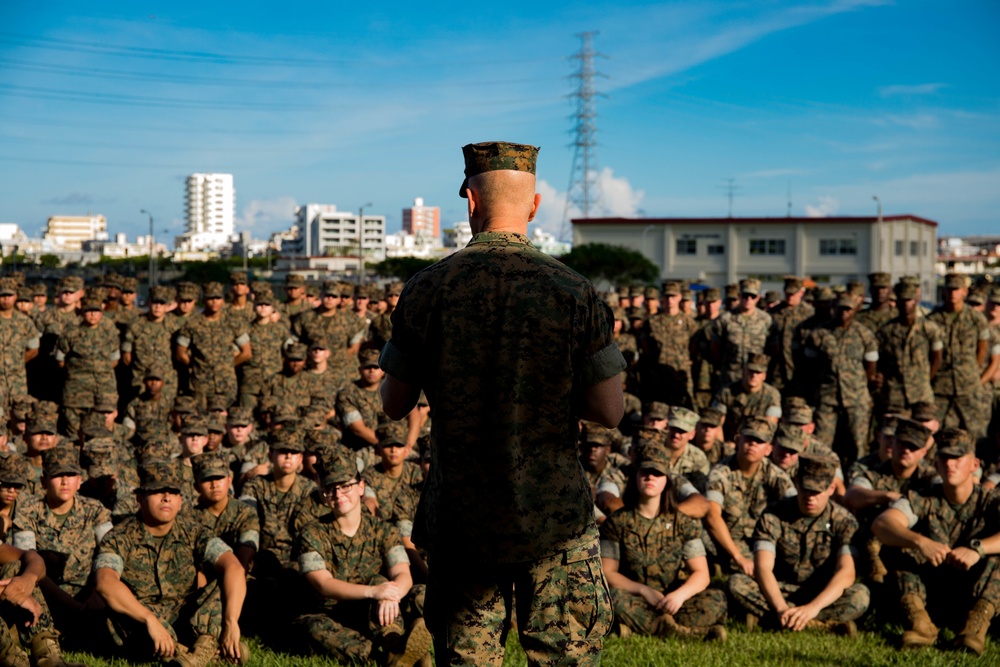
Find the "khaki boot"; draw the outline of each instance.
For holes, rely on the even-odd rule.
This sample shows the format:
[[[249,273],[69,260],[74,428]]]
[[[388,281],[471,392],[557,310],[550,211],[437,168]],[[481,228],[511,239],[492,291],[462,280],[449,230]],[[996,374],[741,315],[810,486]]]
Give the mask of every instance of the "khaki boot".
[[[857,629],[856,624],[852,621],[840,622],[842,621],[822,621],[814,619],[807,622],[805,629],[819,630],[851,638],[857,637]]]
[[[31,662],[37,667],[86,667],[81,663],[69,663],[63,660],[57,632],[52,631],[42,631],[32,639],[30,648]]]
[[[877,540],[873,539],[868,542],[866,546],[869,559],[870,567],[869,577],[871,581],[881,584],[884,583],[885,577],[889,572],[880,557],[881,543]]]
[[[30,662],[27,654],[21,647],[17,632],[12,628],[9,627],[0,619],[0,644],[6,645],[0,652],[0,667],[30,667]]]
[[[907,617],[906,622],[910,629],[903,632],[902,639],[902,648],[909,648],[934,645],[937,640],[939,630],[928,615],[923,600],[916,594],[903,595],[901,602],[904,611]]]
[[[980,598],[968,615],[965,625],[955,638],[954,644],[956,648],[969,650],[980,656],[984,651],[987,632],[993,618],[996,614],[996,609],[993,604]]]
[[[403,638],[399,646],[391,647],[387,657],[387,667],[411,667],[428,654],[432,644],[432,637],[425,624],[423,618],[417,618]]]
[[[190,650],[177,643],[175,647],[175,655],[167,664],[178,667],[205,667],[213,661],[218,652],[218,644],[216,639],[210,635],[200,635]]]
[[[693,627],[680,625],[671,614],[661,614],[654,623],[653,630],[653,635],[664,637],[701,637],[707,640],[727,641],[727,634],[723,625],[716,625],[709,627]]]

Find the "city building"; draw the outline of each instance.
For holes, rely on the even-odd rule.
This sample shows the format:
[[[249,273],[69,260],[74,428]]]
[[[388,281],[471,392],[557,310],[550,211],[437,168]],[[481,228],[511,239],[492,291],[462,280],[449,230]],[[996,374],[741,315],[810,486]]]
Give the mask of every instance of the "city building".
[[[89,214],[85,216],[65,216],[59,215],[49,217],[42,240],[49,243],[53,249],[57,251],[76,252],[81,251],[83,242],[93,240],[107,240],[107,223],[104,215],[97,215]]]
[[[386,235],[385,240],[385,254],[387,258],[395,257],[441,258],[444,254],[444,248],[440,238],[413,234],[403,231],[398,233]]]
[[[416,197],[412,207],[402,209],[402,225],[404,233],[423,238],[438,238],[440,234],[440,207],[425,206],[423,198]]]
[[[749,277],[761,279],[763,289],[781,289],[783,275],[791,274],[808,277],[821,285],[841,284],[853,279],[864,280],[869,273],[880,271],[889,272],[895,280],[904,275],[918,275],[923,294],[932,299],[936,291],[934,265],[937,255],[936,222],[913,215],[896,215],[883,217],[689,218],[593,218],[573,220],[573,245],[600,243],[629,247],[643,254],[660,268],[661,278],[687,279],[718,287]]]
[[[453,228],[446,228],[443,232],[443,244],[445,248],[456,249],[464,248],[469,242],[473,236],[470,223],[466,221],[455,222]]]
[[[558,257],[568,253],[571,249],[571,243],[558,241],[554,235],[541,229],[540,227],[535,227],[530,237],[531,244],[542,252],[546,254]]]
[[[296,208],[296,212],[299,235],[297,242],[283,241],[282,253],[309,257],[318,256],[358,256],[360,234],[360,248],[366,262],[382,261],[385,257],[385,216],[366,214],[359,229],[357,213],[337,210],[335,205],[310,203]]]
[[[951,237],[943,238],[939,241],[936,267],[936,272],[940,275],[951,272],[976,275],[981,274],[1000,274],[1000,237],[994,236],[971,236],[962,238],[958,237]]]
[[[231,237],[234,231],[235,211],[235,190],[232,174],[212,173],[197,173],[189,176],[186,185],[186,203],[187,221],[185,233],[175,239],[175,245],[178,249],[187,252],[205,250],[220,250],[229,248]]]
[[[82,251],[96,253],[108,258],[119,259],[137,257],[148,257],[150,252],[149,236],[138,235],[134,243],[128,243],[125,233],[116,233],[113,240],[107,239],[96,239],[83,242]],[[154,256],[169,256],[170,254],[165,244],[154,241],[152,249]]]

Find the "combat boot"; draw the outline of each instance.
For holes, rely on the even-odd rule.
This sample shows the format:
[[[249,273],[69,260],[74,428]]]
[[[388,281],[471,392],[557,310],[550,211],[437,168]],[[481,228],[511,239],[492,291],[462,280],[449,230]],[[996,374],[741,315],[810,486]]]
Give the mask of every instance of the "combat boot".
[[[218,651],[218,642],[210,635],[200,635],[193,646],[189,649],[179,643],[175,645],[175,655],[167,664],[177,667],[205,667],[214,660]]]
[[[17,633],[14,629],[9,627],[0,619],[0,642],[4,647],[0,652],[0,667],[30,667],[30,662],[27,653],[21,648]]]
[[[954,646],[959,649],[964,649],[974,652],[977,656],[983,653],[985,646],[986,635],[992,620],[996,613],[996,609],[993,604],[983,599],[979,599],[969,613],[964,626],[954,640]]]
[[[906,621],[909,628],[902,634],[902,648],[910,648],[935,645],[939,631],[927,612],[923,600],[916,594],[911,593],[903,596],[901,600],[902,607],[907,617]]]
[[[856,624],[852,621],[840,622],[842,621],[822,621],[814,619],[807,622],[805,629],[818,630],[831,633],[850,638],[856,637],[857,633],[857,629]]]
[[[427,629],[423,618],[417,618],[396,646],[390,646],[387,656],[387,667],[411,667],[416,664],[429,652],[433,641],[430,633]]]
[[[701,637],[707,640],[726,641],[728,635],[723,625],[715,625],[708,627],[692,627],[679,624],[671,614],[662,614],[654,621],[653,634],[657,636],[667,637],[671,636],[682,637]]]
[[[867,542],[866,548],[870,566],[869,578],[872,582],[880,584],[884,583],[885,576],[889,573],[880,556],[881,544],[878,540],[872,539]]]
[[[37,667],[86,667],[81,663],[68,663],[63,659],[57,633],[53,631],[41,631],[32,639],[30,648],[31,662]]]

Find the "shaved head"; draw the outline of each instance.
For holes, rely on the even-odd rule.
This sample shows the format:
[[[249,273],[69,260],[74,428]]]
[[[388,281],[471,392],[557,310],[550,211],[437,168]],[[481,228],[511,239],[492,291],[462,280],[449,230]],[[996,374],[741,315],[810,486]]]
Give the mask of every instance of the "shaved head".
[[[470,177],[468,185],[472,193],[470,199],[470,222],[478,222],[487,227],[494,227],[488,222],[494,220],[519,220],[526,226],[528,221],[534,218],[541,197],[535,193],[536,177],[532,173],[510,170],[496,170]]]

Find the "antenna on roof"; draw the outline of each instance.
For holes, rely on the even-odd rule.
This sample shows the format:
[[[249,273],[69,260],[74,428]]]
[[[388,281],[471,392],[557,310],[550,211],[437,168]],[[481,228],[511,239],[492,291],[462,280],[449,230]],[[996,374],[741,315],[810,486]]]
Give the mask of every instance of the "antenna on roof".
[[[791,186],[791,182],[789,178],[787,189],[787,204],[786,217],[792,217],[792,203]]]

